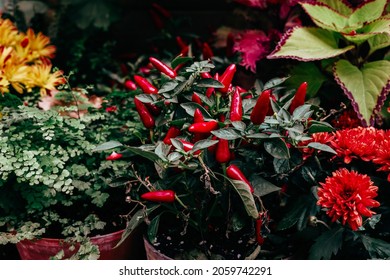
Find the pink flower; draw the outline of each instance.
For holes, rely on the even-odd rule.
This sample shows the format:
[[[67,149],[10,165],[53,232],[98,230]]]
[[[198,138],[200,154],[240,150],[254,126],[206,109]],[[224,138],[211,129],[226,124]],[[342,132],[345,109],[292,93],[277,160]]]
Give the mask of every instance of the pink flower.
[[[247,69],[255,73],[256,71],[256,63],[267,55],[270,51],[270,44],[269,46],[270,41],[267,35],[263,31],[257,30],[248,30],[241,34],[237,40],[234,46],[234,50],[240,52],[242,57],[242,61],[241,64]]]
[[[317,204],[327,209],[327,215],[332,218],[332,222],[341,219],[342,224],[344,225],[348,223],[352,230],[357,230],[362,224],[362,216],[369,217],[376,213],[370,210],[371,207],[379,207],[380,203],[374,199],[377,195],[378,187],[374,186],[373,183],[367,175],[360,174],[354,171],[349,171],[345,168],[344,168],[332,173],[332,176],[326,178],[325,183],[321,183],[321,186],[318,190],[318,199]]]

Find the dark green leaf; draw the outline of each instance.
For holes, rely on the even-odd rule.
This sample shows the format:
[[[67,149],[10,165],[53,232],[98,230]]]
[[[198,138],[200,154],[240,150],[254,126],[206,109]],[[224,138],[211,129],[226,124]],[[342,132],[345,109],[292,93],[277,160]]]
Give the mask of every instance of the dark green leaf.
[[[325,232],[315,240],[315,242],[311,248],[309,255],[309,259],[316,260],[325,259],[329,260],[333,254],[335,255],[342,246],[344,227],[336,227]]]
[[[170,151],[170,145],[166,145],[165,143],[161,142],[159,142],[155,150],[155,154],[160,157],[160,159],[164,160],[168,159],[166,158]]]
[[[159,214],[151,220],[149,226],[148,224],[147,233],[148,239],[152,244],[156,242],[156,238],[158,230],[161,214]]]
[[[269,135],[264,133],[255,133],[253,134],[249,134],[245,136],[248,138],[255,138],[264,139],[269,138]]]
[[[253,196],[248,185],[244,182],[238,180],[234,180],[228,179],[239,195],[249,216],[255,219],[257,219],[259,215],[258,212]]]
[[[195,152],[199,150],[205,149],[218,143],[218,140],[213,140],[203,139],[205,140],[200,140],[194,144],[192,151],[193,152]]]
[[[237,139],[241,137],[241,135],[237,133],[235,129],[231,128],[223,128],[221,129],[212,131],[211,133],[219,138],[229,140],[233,140]]]
[[[171,62],[171,66],[172,68],[176,68],[177,66],[181,64],[186,63],[193,60],[193,58],[191,57],[186,57],[178,56]]]
[[[98,151],[102,151],[115,148],[118,147],[123,146],[124,145],[117,141],[111,141],[104,143],[98,146],[92,150],[94,152]]]
[[[334,130],[332,126],[330,124],[323,122],[315,121],[311,121],[311,124],[309,128],[309,133],[311,134],[319,132],[331,132]]]
[[[196,83],[198,84],[195,84],[199,87],[207,87],[218,88],[222,88],[225,86],[222,83],[214,79],[208,78],[207,79],[203,79]]]
[[[189,103],[184,103],[180,105],[187,113],[189,115],[192,117],[193,117],[197,108],[201,111],[203,116],[205,120],[212,120],[212,118],[209,113],[205,108],[198,104],[194,102],[187,102]]]
[[[175,81],[171,81],[173,80],[169,81],[162,85],[162,86],[159,90],[158,92],[159,94],[171,91],[175,89],[178,85],[179,83]]]
[[[312,142],[308,144],[308,147],[323,151],[335,154],[337,154],[337,153],[334,149],[329,146],[328,145],[317,142]]]
[[[144,150],[138,147],[129,147],[126,149],[133,153],[143,157],[150,160],[154,162],[160,159],[158,155],[157,155],[153,152]]]
[[[144,103],[152,103],[156,101],[157,100],[156,95],[148,94],[140,94],[135,97],[140,101]]]
[[[309,114],[311,107],[311,105],[307,104],[303,104],[305,105],[300,106],[296,109],[294,110],[293,115],[293,119],[298,121],[303,119],[308,112]]]
[[[281,78],[276,78],[272,79],[265,83],[263,90],[263,91],[269,89],[270,89],[277,86],[282,84],[283,83],[288,79],[290,78],[288,77],[285,77]]]
[[[179,150],[184,150],[184,146],[182,142],[174,138],[171,138],[171,142],[174,147]]]
[[[281,189],[270,182],[259,176],[253,176],[251,179],[251,183],[255,191],[255,194],[261,197],[262,196],[266,195],[273,192],[278,191]]]
[[[242,132],[245,131],[246,127],[245,123],[240,121],[234,121],[236,122],[232,122],[233,127],[238,130]]]
[[[289,159],[290,157],[289,149],[288,148],[286,144],[282,139],[278,138],[272,138],[274,139],[269,139],[265,142],[264,143],[264,147],[267,152],[274,157],[280,159]]]
[[[375,227],[380,220],[381,218],[381,214],[376,214],[378,215],[373,215],[372,217],[368,219],[368,222],[371,228],[374,229],[375,229]]]
[[[273,162],[274,168],[276,173],[280,174],[284,174],[289,172],[291,169],[290,164],[288,159],[280,159],[274,158]]]
[[[379,239],[373,238],[363,235],[362,236],[362,242],[364,246],[372,258],[389,258],[390,256],[390,243],[388,243],[384,241]]]

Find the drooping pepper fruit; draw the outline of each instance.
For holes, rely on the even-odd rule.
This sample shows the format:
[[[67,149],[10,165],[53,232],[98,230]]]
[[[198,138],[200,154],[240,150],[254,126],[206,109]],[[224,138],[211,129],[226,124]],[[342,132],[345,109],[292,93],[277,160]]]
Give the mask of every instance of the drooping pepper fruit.
[[[151,113],[155,116],[156,116],[160,115],[161,111],[161,108],[160,108],[154,104],[152,103],[144,103],[144,104]]]
[[[241,121],[242,119],[243,114],[242,101],[241,95],[238,89],[236,88],[233,94],[231,102],[230,111],[230,119],[232,122],[237,121]]]
[[[134,75],[134,80],[139,87],[141,88],[144,93],[152,94],[156,94],[158,93],[158,89],[150,83],[147,79],[143,77],[138,75]]]
[[[196,108],[194,114],[194,123],[199,123],[204,122],[204,118],[202,113],[199,108]]]
[[[181,37],[182,36],[176,36],[176,42],[181,49],[183,49],[187,47],[188,49],[188,46]]]
[[[131,90],[132,91],[137,89],[137,85],[132,81],[128,79],[124,82],[124,86],[127,90]]]
[[[228,66],[224,72],[220,77],[219,80],[224,86],[225,87],[221,88],[218,89],[221,93],[226,94],[228,91],[236,71],[236,65],[234,64],[232,64]]]
[[[215,154],[216,161],[220,163],[225,163],[229,161],[230,160],[231,154],[229,147],[229,141],[225,139],[219,139],[219,141],[217,144]]]
[[[155,121],[152,115],[147,108],[144,103],[143,103],[139,100],[136,98],[134,98],[134,102],[138,113],[142,122],[146,128],[153,128],[155,124]]]
[[[163,140],[164,143],[168,145],[172,145],[171,138],[175,138],[180,135],[180,129],[174,126],[173,126],[169,128],[167,133]]]
[[[153,57],[149,57],[149,60],[156,69],[162,73],[163,73],[169,77],[173,79],[177,76],[177,73],[170,67],[161,61]]]
[[[193,124],[188,128],[189,132],[196,133],[209,133],[214,130],[218,128],[218,122],[214,120],[210,120],[212,121],[196,123]]]
[[[159,190],[155,191],[147,192],[141,195],[141,198],[144,200],[155,202],[169,203],[173,203],[175,200],[175,192],[172,190]]]
[[[194,102],[200,105],[202,105],[202,101],[198,94],[194,92],[192,96],[192,102]]]
[[[264,239],[261,233],[261,229],[263,222],[262,217],[260,214],[259,217],[256,221],[255,228],[256,240],[259,246],[263,245],[264,241]]]
[[[289,108],[289,112],[292,114],[296,108],[304,104],[305,102],[306,95],[307,89],[307,82],[303,82],[298,88],[294,96],[291,104]]]
[[[202,46],[202,51],[203,59],[206,60],[211,58],[215,55],[214,54],[210,46],[207,42],[204,42]]]
[[[264,122],[264,120],[268,112],[269,108],[270,101],[271,89],[270,89],[263,91],[259,97],[250,115],[250,119],[252,123],[258,125]]]
[[[120,153],[116,153],[115,151],[113,152],[108,156],[107,155],[106,160],[117,160],[123,157],[124,156]]]
[[[226,172],[227,177],[234,180],[238,180],[246,183],[250,189],[251,193],[255,192],[253,187],[250,183],[249,181],[242,172],[236,165],[232,164],[227,167]]]
[[[150,8],[149,12],[152,17],[153,22],[155,26],[158,30],[160,30],[164,29],[165,25],[164,21],[163,20],[160,16],[155,10],[151,9]]]
[[[210,73],[208,72],[203,72],[199,74],[201,75],[200,76],[204,79],[208,79],[207,78],[211,79],[212,77]]]

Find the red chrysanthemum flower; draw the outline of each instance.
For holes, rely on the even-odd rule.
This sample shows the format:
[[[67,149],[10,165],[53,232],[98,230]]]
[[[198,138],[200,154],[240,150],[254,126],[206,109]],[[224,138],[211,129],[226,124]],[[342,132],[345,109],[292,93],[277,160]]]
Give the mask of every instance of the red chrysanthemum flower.
[[[335,133],[335,137],[331,143],[336,152],[339,157],[343,157],[346,164],[349,164],[353,158],[360,158],[365,161],[371,161],[375,157],[377,140],[377,130],[372,127],[356,127],[358,128],[340,130]]]
[[[325,132],[321,132],[319,133],[315,133],[311,135],[312,139],[307,141],[303,141],[299,143],[299,146],[307,146],[309,143],[316,142],[323,144],[330,145],[331,141],[333,140],[334,136],[332,133]],[[305,148],[300,149],[303,155],[303,159],[307,159],[309,157],[314,153],[315,149],[309,147],[305,147]]]
[[[375,212],[371,211],[370,208],[380,206],[379,202],[373,199],[377,196],[378,187],[374,186],[373,183],[367,175],[360,174],[355,171],[349,171],[345,168],[340,169],[340,170],[333,172],[331,177],[327,177],[325,183],[321,183],[321,186],[318,190],[318,199],[317,204],[327,209],[328,216],[332,218],[332,223],[340,219],[342,224],[344,225],[348,223],[352,230],[356,230],[361,226],[363,221],[362,216],[371,217]]]
[[[376,165],[377,164],[382,166],[377,170],[380,171],[389,172],[387,179],[389,182],[390,180],[390,130],[385,131],[383,130],[378,130],[377,133],[377,141],[375,157],[374,157],[373,161]]]
[[[358,118],[356,112],[352,109],[348,109],[350,110],[344,110],[342,114],[332,121],[332,124],[335,128],[340,129],[355,128],[359,126],[360,126],[361,122]]]

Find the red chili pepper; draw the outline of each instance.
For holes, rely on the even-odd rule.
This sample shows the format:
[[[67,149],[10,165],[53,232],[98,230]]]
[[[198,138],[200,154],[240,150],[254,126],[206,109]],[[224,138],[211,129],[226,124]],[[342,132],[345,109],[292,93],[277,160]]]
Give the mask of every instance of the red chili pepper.
[[[230,111],[230,119],[232,122],[236,121],[240,121],[242,120],[243,112],[241,95],[238,89],[236,88],[233,94],[231,102]]]
[[[159,190],[157,191],[153,191],[145,193],[141,195],[141,198],[148,201],[157,202],[171,203],[175,201],[175,192],[171,190]]]
[[[187,152],[191,151],[193,148],[194,144],[185,140],[181,139],[178,140],[181,142],[182,142],[184,151]],[[202,151],[200,150],[197,151],[193,154],[196,155],[200,153]]]
[[[206,60],[211,58],[215,55],[214,54],[210,46],[207,42],[204,42],[202,46],[202,51],[203,59]]]
[[[194,114],[194,123],[200,123],[204,122],[204,118],[202,113],[199,108],[196,108]]]
[[[183,40],[180,36],[176,36],[176,41],[179,47],[182,49],[186,47],[188,47],[188,46]]]
[[[219,141],[217,144],[216,149],[216,153],[215,157],[217,162],[221,163],[225,163],[229,161],[231,156],[231,153],[229,147],[229,141],[225,139],[219,139]]]
[[[124,156],[120,153],[116,153],[115,151],[113,152],[108,156],[107,155],[106,160],[117,160],[123,157]]]
[[[124,87],[128,90],[132,90],[132,91],[137,89],[137,85],[132,81],[128,79],[128,81],[127,79],[124,83]]]
[[[201,76],[204,78],[212,78],[218,81],[219,79],[219,74],[217,73],[215,73],[214,78],[208,73],[201,73]],[[212,87],[208,88],[207,87],[206,93],[206,95],[209,99],[210,97],[214,92],[216,90]],[[209,74],[206,76],[207,75],[202,76],[202,74]]]
[[[138,75],[134,75],[134,80],[139,87],[141,88],[144,93],[152,94],[156,94],[158,93],[158,89],[150,83],[147,79],[143,77]]]
[[[174,126],[173,126],[169,128],[167,133],[163,140],[164,143],[168,145],[172,145],[171,138],[174,138],[180,135],[180,129]]]
[[[205,122],[195,123],[190,126],[188,130],[193,133],[209,133],[214,130],[218,128],[218,122],[214,120],[210,120],[212,121]]]
[[[307,82],[303,82],[298,88],[294,96],[291,104],[289,108],[289,112],[292,114],[296,108],[304,104],[307,90]]]
[[[262,123],[263,123],[269,109],[271,90],[269,89],[264,91],[263,91],[257,101],[250,115],[250,119],[254,124],[258,125]]]
[[[161,17],[160,16],[155,10],[151,9],[149,11],[150,15],[151,14],[153,22],[154,22],[154,24],[158,30],[162,30],[165,26],[165,24]]]
[[[155,3],[152,3],[153,8],[154,8],[163,16],[168,19],[171,18],[172,18],[172,16],[170,12],[171,11],[169,11],[165,8],[158,4],[154,2]]]
[[[200,105],[202,105],[202,101],[198,94],[194,92],[192,96],[192,102],[194,102]]]
[[[256,221],[255,229],[256,239],[257,242],[259,246],[263,245],[264,241],[264,239],[261,234],[261,228],[263,223],[261,215]]]
[[[250,189],[251,193],[255,192],[253,187],[250,183],[249,181],[242,172],[236,165],[232,164],[227,167],[226,172],[227,177],[228,177],[231,179],[238,180],[246,183]]]
[[[168,76],[173,79],[177,76],[177,73],[170,67],[161,61],[153,57],[149,57],[149,61],[151,62],[154,67],[162,73],[166,74]]]
[[[217,145],[216,147],[216,144],[215,144],[213,145],[209,147],[208,146],[208,151],[213,154],[215,153]],[[211,139],[212,140],[217,140],[218,138],[217,136],[213,135]]]
[[[200,73],[200,75],[202,78],[207,79],[208,77],[208,79],[212,78],[211,74],[208,72],[204,72]]]
[[[117,110],[117,106],[113,105],[114,106],[110,106],[105,109],[105,111],[110,113],[111,112],[116,112]]]
[[[152,115],[148,110],[144,103],[143,103],[139,100],[136,98],[134,98],[134,102],[136,107],[136,109],[140,117],[142,122],[146,128],[153,128],[155,124],[155,121]]]
[[[225,86],[222,88],[218,89],[221,93],[226,94],[228,91],[236,71],[236,65],[234,64],[230,64],[232,65],[229,65],[219,79],[219,81]]]

